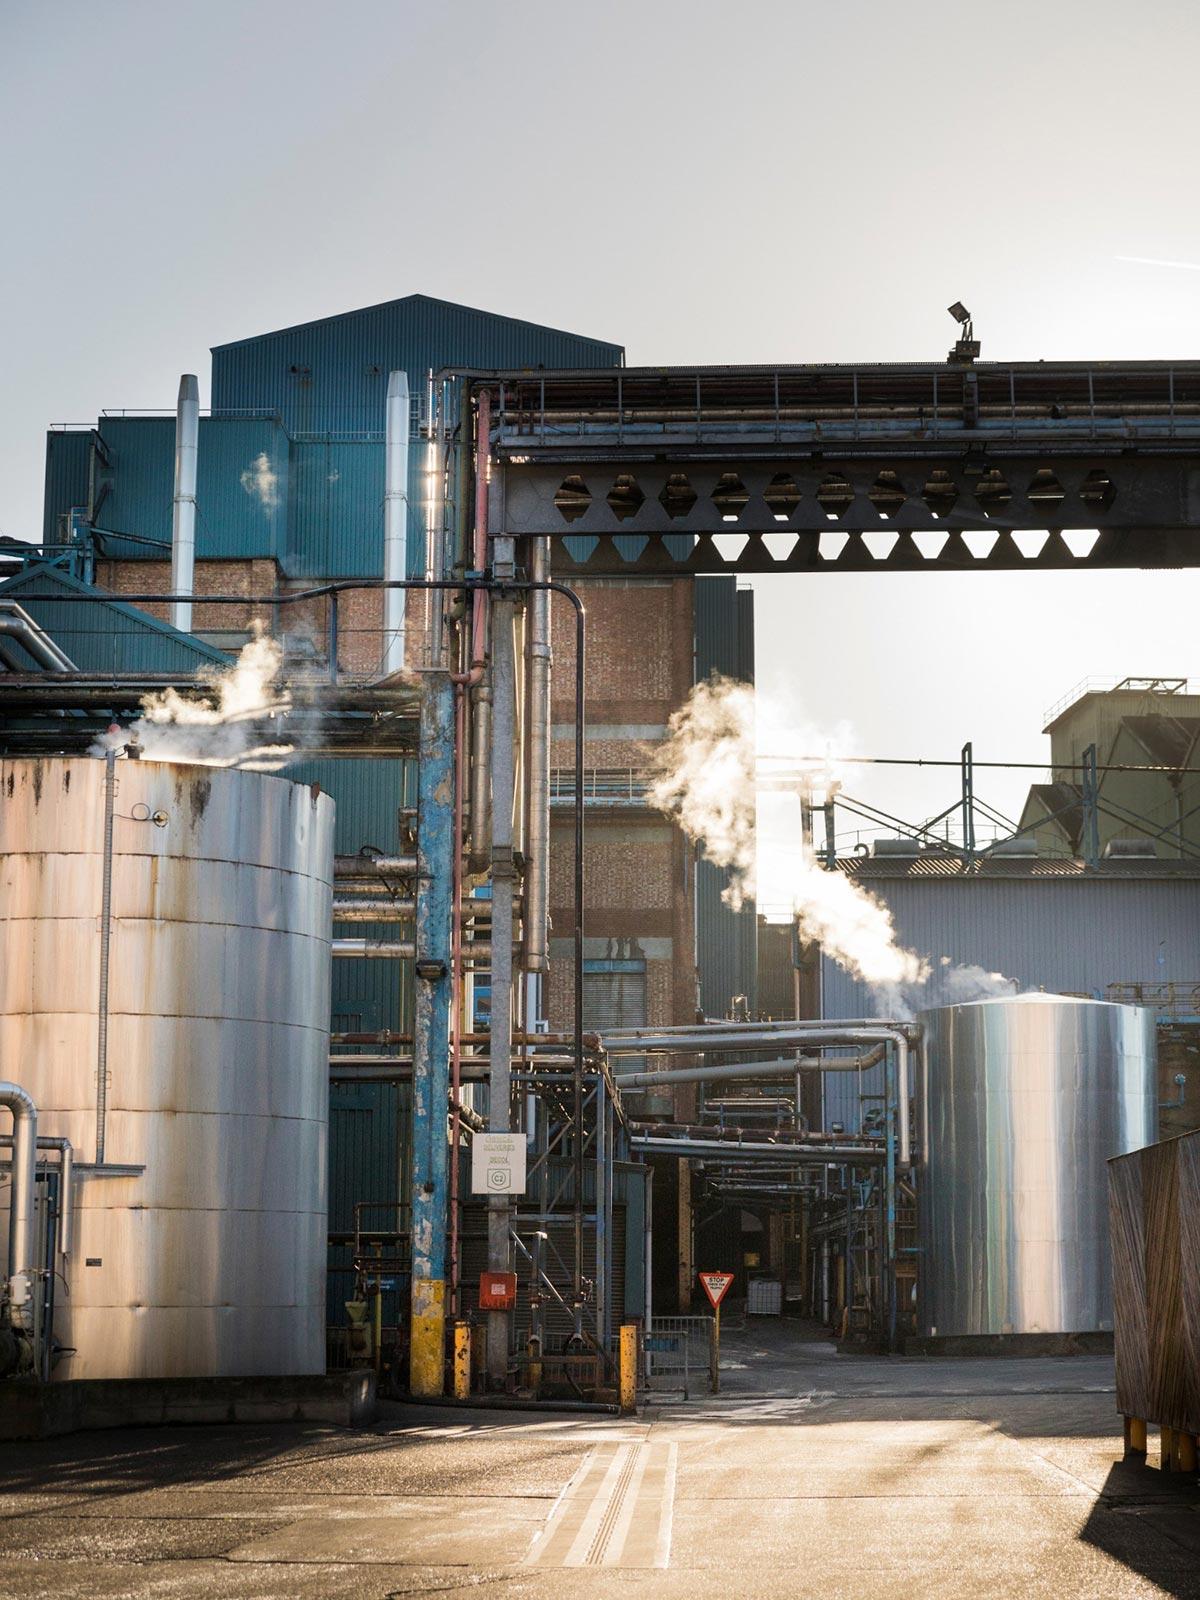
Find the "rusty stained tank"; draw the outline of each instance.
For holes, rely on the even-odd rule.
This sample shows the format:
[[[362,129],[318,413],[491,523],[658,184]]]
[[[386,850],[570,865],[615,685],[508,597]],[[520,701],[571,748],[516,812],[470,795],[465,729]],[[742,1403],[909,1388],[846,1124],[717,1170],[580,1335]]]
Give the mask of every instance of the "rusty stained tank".
[[[331,798],[275,775],[121,759],[113,767],[107,1069],[103,1086],[98,1077],[107,764],[101,759],[10,760],[0,765],[0,1061],[37,1101],[40,1133],[68,1136],[81,1166],[95,1161],[101,1126],[106,1164],[141,1168],[130,1176],[83,1175],[77,1185],[67,1294],[56,1294],[55,1339],[71,1349],[54,1367],[58,1379],[314,1373],[324,1370],[327,1092],[333,809]]]

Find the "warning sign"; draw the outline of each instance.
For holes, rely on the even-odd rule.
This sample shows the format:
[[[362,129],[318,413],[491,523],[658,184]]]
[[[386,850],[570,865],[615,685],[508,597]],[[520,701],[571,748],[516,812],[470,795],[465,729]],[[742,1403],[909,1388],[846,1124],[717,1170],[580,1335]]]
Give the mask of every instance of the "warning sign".
[[[710,1271],[698,1273],[701,1285],[714,1309],[718,1308],[734,1280],[734,1274],[720,1271]]]

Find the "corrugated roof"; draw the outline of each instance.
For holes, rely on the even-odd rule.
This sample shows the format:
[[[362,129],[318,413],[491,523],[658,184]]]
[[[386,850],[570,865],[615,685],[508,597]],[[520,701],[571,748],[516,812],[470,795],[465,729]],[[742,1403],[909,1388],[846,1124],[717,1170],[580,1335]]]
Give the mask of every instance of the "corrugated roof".
[[[868,887],[873,880],[932,880],[964,882],[1066,880],[1106,883],[1118,879],[1152,880],[1166,878],[1200,879],[1200,860],[1190,859],[1112,858],[1092,868],[1077,858],[1060,857],[1028,858],[983,857],[969,864],[959,857],[932,852],[914,857],[886,858],[867,857],[839,862],[840,869]]]
[[[213,353],[253,344],[265,339],[279,338],[306,329],[323,327],[356,318],[372,316],[402,306],[422,306],[466,316],[472,316],[539,333],[547,333],[570,339],[580,339],[584,337],[568,331],[417,293],[391,300],[266,332],[211,347]],[[609,343],[612,350],[623,355],[624,346],[588,338],[587,343]]]

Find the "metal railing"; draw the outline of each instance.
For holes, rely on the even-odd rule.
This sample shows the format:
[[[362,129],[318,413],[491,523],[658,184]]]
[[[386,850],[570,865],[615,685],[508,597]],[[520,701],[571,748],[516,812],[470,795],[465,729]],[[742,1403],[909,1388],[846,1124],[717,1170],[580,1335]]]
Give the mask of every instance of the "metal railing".
[[[654,1316],[643,1338],[646,1389],[651,1392],[681,1393],[688,1400],[693,1389],[715,1392],[713,1367],[715,1322],[713,1316]]]
[[[624,768],[584,768],[583,789],[585,803],[625,806],[645,806],[650,804],[649,795],[652,779],[646,771],[631,766]],[[575,774],[573,769],[553,768],[551,772],[550,793],[551,802],[573,803],[575,796]]]

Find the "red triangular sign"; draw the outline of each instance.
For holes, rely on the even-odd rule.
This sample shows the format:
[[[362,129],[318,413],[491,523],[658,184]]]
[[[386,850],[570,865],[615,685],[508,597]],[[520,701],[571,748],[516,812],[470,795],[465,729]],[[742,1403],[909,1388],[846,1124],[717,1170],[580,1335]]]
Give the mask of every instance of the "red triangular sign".
[[[720,1271],[711,1271],[698,1273],[701,1285],[714,1309],[718,1307],[734,1281],[734,1274]]]

